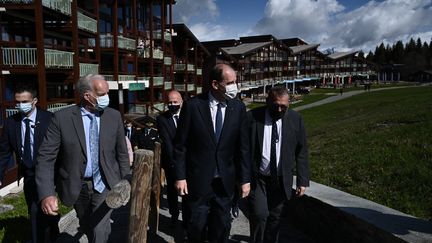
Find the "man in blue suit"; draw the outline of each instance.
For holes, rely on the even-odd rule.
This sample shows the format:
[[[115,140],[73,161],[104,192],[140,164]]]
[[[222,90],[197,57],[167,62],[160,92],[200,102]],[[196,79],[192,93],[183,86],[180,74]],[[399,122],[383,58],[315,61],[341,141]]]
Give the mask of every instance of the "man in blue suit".
[[[248,135],[246,127],[246,112],[245,105],[239,100],[235,98],[237,93],[236,74],[232,68],[225,64],[218,64],[211,70],[209,82],[210,91],[185,102],[182,108],[175,141],[174,155],[176,176],[176,188],[180,195],[188,194],[187,206],[190,212],[187,228],[188,232],[188,238],[190,242],[203,242],[202,236],[206,226],[208,227],[208,242],[228,242],[231,225],[230,211],[236,183],[241,185],[243,198],[248,195],[250,188],[250,166],[248,141]]]
[[[16,106],[20,112],[6,119],[3,129],[3,133],[0,139],[0,182],[3,178],[3,174],[12,153],[14,152],[17,163],[19,167],[19,175],[24,177],[24,193],[27,205],[31,223],[32,235],[32,242],[54,242],[59,232],[58,226],[59,216],[50,216],[43,214],[38,203],[38,198],[35,180],[35,160],[37,152],[45,134],[50,121],[52,117],[52,113],[35,108],[38,101],[36,90],[29,86],[22,85],[17,88],[15,92],[15,96]]]

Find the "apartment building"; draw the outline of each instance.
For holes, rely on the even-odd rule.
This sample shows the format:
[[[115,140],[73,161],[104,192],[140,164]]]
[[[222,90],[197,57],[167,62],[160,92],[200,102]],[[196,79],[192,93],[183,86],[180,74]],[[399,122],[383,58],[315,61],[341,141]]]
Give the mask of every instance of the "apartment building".
[[[210,56],[209,52],[189,29],[185,24],[172,24],[173,32],[173,39],[174,61],[173,71],[174,75],[174,88],[182,93],[184,98],[192,97],[203,92],[203,74],[204,60]]]
[[[13,90],[16,84],[23,82],[31,84],[38,88],[39,96],[39,105],[44,109],[55,111],[79,101],[74,89],[74,84],[81,76],[92,73],[98,73],[104,75],[110,86],[111,106],[127,113],[136,112],[148,114],[163,111],[163,91],[172,87],[173,77],[173,66],[170,60],[173,54],[171,41],[172,7],[174,0],[126,1],[93,0],[89,1],[63,0],[0,0],[0,66],[1,70],[0,79],[1,90],[0,95],[0,103],[1,119],[16,112],[13,108]]]

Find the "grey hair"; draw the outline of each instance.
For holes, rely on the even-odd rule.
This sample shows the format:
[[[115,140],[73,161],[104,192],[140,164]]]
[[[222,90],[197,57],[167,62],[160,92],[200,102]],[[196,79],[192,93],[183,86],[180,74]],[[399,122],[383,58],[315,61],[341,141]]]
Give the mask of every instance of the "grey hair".
[[[93,87],[92,84],[94,80],[105,80],[105,77],[101,75],[97,74],[89,74],[82,77],[77,81],[76,88],[80,95],[80,97],[83,97],[84,93],[88,91],[93,91]]]

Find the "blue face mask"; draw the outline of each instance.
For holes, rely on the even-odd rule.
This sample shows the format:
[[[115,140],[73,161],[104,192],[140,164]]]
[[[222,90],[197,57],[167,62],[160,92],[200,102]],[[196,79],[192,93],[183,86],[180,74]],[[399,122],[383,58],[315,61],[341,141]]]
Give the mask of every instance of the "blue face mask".
[[[99,110],[104,110],[109,104],[109,100],[110,102],[109,97],[107,93],[106,95],[99,97],[96,98],[97,102],[96,108]]]
[[[19,111],[20,112],[25,114],[29,113],[32,109],[33,108],[32,103],[33,102],[30,102],[26,103],[18,103],[17,102],[16,107]]]

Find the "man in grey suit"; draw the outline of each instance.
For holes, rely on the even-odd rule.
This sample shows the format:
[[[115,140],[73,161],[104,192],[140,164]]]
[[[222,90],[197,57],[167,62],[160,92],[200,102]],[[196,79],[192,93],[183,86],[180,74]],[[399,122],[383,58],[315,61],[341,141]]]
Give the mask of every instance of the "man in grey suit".
[[[269,243],[277,242],[281,217],[287,209],[287,202],[291,197],[293,181],[293,171],[295,170],[297,175],[296,190],[296,196],[302,196],[309,185],[309,173],[308,152],[306,140],[306,135],[302,118],[298,113],[288,108],[289,104],[289,96],[287,90],[283,87],[275,87],[270,90],[267,100],[267,106],[254,109],[248,113],[248,119],[250,127],[250,141],[251,145],[253,176],[252,175],[251,191],[249,195],[251,242],[255,243],[262,242]]]
[[[125,140],[123,123],[120,113],[114,109],[108,108],[109,100],[108,94],[109,90],[108,85],[103,76],[90,74],[79,79],[76,86],[80,96],[80,104],[60,111],[56,112],[48,128],[44,141],[40,147],[37,159],[38,163],[36,167],[36,180],[42,211],[46,214],[55,216],[58,212],[58,203],[55,191],[66,206],[74,205],[80,224],[80,228],[87,236],[90,242],[107,242],[111,230],[110,223],[110,216],[112,211],[107,208],[104,202],[108,191],[123,178],[130,176],[129,158]]]

